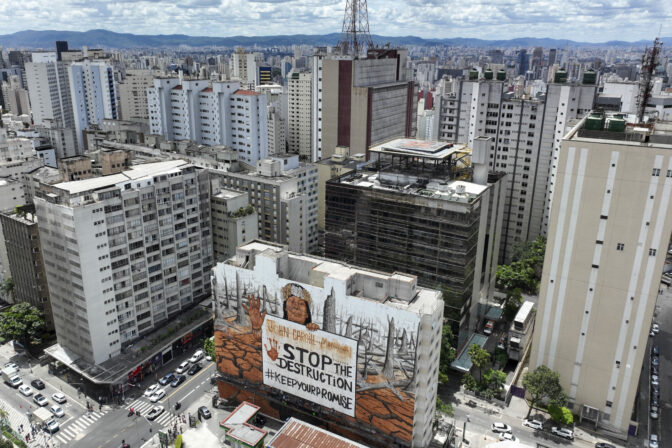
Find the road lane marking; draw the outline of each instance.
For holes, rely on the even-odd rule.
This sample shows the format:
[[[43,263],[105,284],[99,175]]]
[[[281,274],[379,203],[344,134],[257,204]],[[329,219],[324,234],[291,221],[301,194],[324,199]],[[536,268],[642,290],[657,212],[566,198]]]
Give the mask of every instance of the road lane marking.
[[[166,397],[163,401],[165,401],[169,399],[182,389],[188,384],[193,381],[208,370],[213,364],[211,364],[211,365],[203,369],[198,373],[190,378],[180,387]]]

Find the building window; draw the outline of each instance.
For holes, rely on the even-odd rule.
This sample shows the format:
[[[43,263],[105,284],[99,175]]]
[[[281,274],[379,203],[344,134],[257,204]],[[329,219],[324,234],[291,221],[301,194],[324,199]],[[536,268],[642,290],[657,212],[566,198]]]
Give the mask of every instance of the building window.
[[[649,255],[651,256],[655,256],[657,252],[657,250],[655,249],[649,249]]]
[[[660,175],[660,169],[658,168],[653,168],[652,172],[652,176],[656,176],[656,177]]]
[[[610,401],[606,401],[606,407],[612,407],[613,403]]]
[[[619,251],[623,251],[624,249],[624,243],[617,243],[617,250]]]

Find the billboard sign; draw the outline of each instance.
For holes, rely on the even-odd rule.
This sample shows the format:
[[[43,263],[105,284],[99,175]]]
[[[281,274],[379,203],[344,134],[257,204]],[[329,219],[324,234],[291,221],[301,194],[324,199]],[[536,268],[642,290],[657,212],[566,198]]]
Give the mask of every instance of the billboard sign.
[[[263,383],[267,385],[353,417],[355,416],[355,399],[357,360],[357,340],[318,330],[310,330],[303,325],[273,316],[267,315],[263,322],[262,339]]]

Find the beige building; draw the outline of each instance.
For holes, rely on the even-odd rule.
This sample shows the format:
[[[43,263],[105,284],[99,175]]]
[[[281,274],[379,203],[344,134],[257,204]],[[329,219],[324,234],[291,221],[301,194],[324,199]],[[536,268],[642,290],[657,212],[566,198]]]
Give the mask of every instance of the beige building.
[[[119,84],[121,117],[123,120],[149,122],[149,115],[147,99],[147,89],[154,87],[153,80],[153,73],[149,70],[127,70],[124,82]]]
[[[236,191],[218,188],[211,196],[211,207],[214,259],[218,262],[222,262],[236,254],[237,247],[258,237],[258,215],[256,209],[250,204],[247,192]]]
[[[58,167],[61,174],[62,179],[66,181],[73,181],[92,178],[94,176],[92,159],[88,156],[81,155],[83,156],[76,156],[60,159],[58,163]]]
[[[557,162],[556,188],[550,216],[548,238],[530,366],[546,365],[559,373],[573,411],[603,427],[626,434],[628,430],[647,345],[647,341],[672,225],[671,203],[672,195],[672,123],[660,122],[648,127],[631,127],[621,116],[592,114],[578,123],[564,138]]]
[[[288,85],[288,152],[299,154],[301,161],[312,162],[311,157],[311,93],[312,77],[309,72],[294,72],[289,76]]]
[[[8,83],[2,82],[2,95],[4,99],[5,107],[15,115],[17,116],[24,115],[30,115],[30,105],[28,91],[21,87],[19,76],[11,76]]]

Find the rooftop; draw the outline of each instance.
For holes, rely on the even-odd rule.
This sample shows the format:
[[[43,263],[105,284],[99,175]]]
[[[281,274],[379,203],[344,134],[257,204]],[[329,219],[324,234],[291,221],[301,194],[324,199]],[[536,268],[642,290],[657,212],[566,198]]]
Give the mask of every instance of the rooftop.
[[[247,192],[235,191],[237,190],[220,189],[217,193],[212,195],[213,198],[229,199],[243,195],[247,196]]]
[[[71,194],[75,194],[109,187],[132,180],[137,180],[146,177],[167,173],[188,165],[188,162],[181,160],[172,160],[168,161],[136,165],[133,166],[128,170],[116,174],[75,181],[64,182],[53,185],[56,188],[67,191]]]
[[[672,121],[657,120],[652,116],[644,116],[644,123],[638,123],[636,115],[604,111],[592,111],[579,121],[564,138],[570,140],[581,140],[605,143],[617,141],[621,144],[635,146],[643,146],[668,147],[672,150]]]
[[[256,96],[261,94],[259,92],[249,91],[251,90],[238,89],[232,94],[237,95],[241,95]]]
[[[371,148],[368,150],[372,153],[379,153],[394,154],[406,156],[413,156],[441,160],[449,157],[456,152],[465,151],[466,145],[434,141],[429,141],[414,139],[405,139],[395,139]]]
[[[270,441],[266,443],[266,448],[367,448],[366,446],[350,440],[313,425],[291,417]]]
[[[250,446],[254,446],[267,435],[266,431],[248,423],[250,419],[256,415],[260,407],[247,402],[243,402],[224,420],[219,425],[227,429],[227,437],[231,437],[244,443]]]

